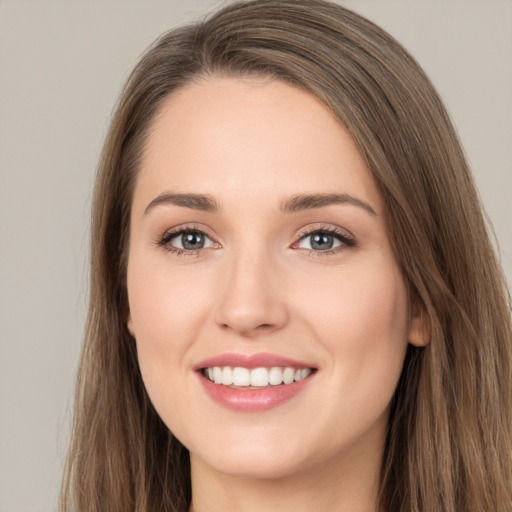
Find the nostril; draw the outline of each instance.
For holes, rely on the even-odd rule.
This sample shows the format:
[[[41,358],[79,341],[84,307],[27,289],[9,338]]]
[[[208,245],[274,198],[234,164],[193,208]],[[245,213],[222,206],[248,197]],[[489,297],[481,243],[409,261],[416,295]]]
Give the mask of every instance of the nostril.
[[[272,325],[270,324],[262,324],[258,326],[257,325],[257,329],[262,330],[266,330],[272,328]]]
[[[273,325],[269,323],[264,323],[266,324],[261,324],[254,327],[249,330],[260,331],[271,330],[273,327]],[[226,323],[221,323],[223,324],[220,324],[221,329],[225,330],[229,330],[233,328],[230,325]]]

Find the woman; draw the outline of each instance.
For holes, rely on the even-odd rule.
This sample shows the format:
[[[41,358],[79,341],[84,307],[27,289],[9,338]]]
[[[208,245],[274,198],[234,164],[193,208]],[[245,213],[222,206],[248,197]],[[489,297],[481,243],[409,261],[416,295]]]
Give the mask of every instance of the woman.
[[[420,68],[399,44],[372,23],[336,5],[318,0],[259,0],[230,4],[203,22],[166,33],[145,54],[130,77],[119,102],[102,154],[93,204],[91,297],[86,336],[78,382],[74,428],[62,498],[62,509],[140,511],[292,510],[381,511],[507,511],[512,508],[511,467],[511,324],[505,282],[490,245],[474,185],[454,130],[437,94]]]

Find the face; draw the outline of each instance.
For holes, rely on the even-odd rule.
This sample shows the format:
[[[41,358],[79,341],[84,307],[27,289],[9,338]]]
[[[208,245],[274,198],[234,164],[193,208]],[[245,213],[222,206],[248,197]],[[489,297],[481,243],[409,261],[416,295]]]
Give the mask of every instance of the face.
[[[170,97],[152,126],[134,192],[128,263],[129,328],[136,341],[141,372],[149,395],[162,420],[191,453],[192,462],[227,474],[247,476],[282,476],[313,469],[329,462],[339,464],[382,451],[390,404],[401,371],[407,343],[422,344],[421,327],[417,318],[411,318],[406,286],[390,246],[383,204],[365,163],[348,132],[316,98],[279,81],[213,78],[186,87]]]

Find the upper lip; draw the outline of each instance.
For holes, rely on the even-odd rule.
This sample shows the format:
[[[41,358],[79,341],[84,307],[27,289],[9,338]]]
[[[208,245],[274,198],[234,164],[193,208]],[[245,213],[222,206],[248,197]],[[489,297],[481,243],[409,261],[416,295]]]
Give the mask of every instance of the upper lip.
[[[296,360],[270,353],[240,354],[242,353],[226,353],[206,359],[194,365],[193,370],[200,370],[205,368],[229,366],[232,367],[242,367],[250,369],[262,367],[281,367],[304,368],[314,368],[310,363]]]

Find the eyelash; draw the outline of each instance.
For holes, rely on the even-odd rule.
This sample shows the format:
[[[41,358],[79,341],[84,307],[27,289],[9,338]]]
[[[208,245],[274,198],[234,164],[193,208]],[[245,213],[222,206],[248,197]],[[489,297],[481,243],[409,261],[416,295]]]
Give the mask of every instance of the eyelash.
[[[167,231],[156,241],[156,245],[160,246],[167,252],[181,256],[196,256],[205,248],[188,250],[170,246],[170,241],[174,238],[181,235],[197,233],[202,235],[207,238],[212,239],[204,230],[194,226],[186,226]]]
[[[341,242],[340,246],[330,249],[322,250],[306,249],[311,256],[326,256],[338,253],[349,248],[353,248],[357,246],[355,239],[343,232],[333,227],[314,227],[316,228],[304,230],[298,234],[298,240],[291,246],[293,247],[308,237],[316,234],[320,234],[332,236],[336,238]],[[174,247],[168,243],[178,236],[188,234],[197,233],[213,240],[204,230],[194,226],[187,226],[165,232],[162,236],[157,239],[156,244],[161,247],[167,252],[181,256],[196,256],[206,248],[186,250]]]
[[[323,250],[305,249],[308,251],[308,255],[318,257],[327,256],[332,255],[351,248],[355,248],[357,244],[355,239],[346,233],[339,230],[337,228],[324,226],[320,227],[316,227],[311,229],[306,229],[298,234],[298,241],[292,245],[296,245],[303,240],[310,236],[317,234],[330,235],[342,242],[340,246],[330,249]]]

